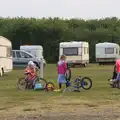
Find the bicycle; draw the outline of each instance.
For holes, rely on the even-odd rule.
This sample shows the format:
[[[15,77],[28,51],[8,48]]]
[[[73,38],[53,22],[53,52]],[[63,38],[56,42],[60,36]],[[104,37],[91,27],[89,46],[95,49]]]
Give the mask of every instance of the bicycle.
[[[77,92],[80,92],[80,88],[82,88],[86,90],[88,90],[92,88],[92,80],[88,77],[82,77],[80,76],[78,77],[74,80],[70,82],[71,81],[67,81],[67,83],[68,87],[63,90],[63,94],[65,92],[75,92],[73,91]]]
[[[114,79],[115,80],[111,79],[108,79],[109,83],[112,88],[116,88],[120,89],[120,81],[118,81]]]
[[[19,77],[17,83],[17,88],[21,90],[29,89],[33,89],[38,90],[39,89],[40,90],[53,91],[55,88],[54,84],[51,82],[47,82],[47,80],[44,80],[46,79],[39,77],[41,76],[37,76],[36,80],[35,81],[34,85],[33,86],[33,81],[31,80],[27,80],[26,77]],[[26,75],[28,74],[30,73],[26,73]],[[37,70],[38,72],[38,69]]]

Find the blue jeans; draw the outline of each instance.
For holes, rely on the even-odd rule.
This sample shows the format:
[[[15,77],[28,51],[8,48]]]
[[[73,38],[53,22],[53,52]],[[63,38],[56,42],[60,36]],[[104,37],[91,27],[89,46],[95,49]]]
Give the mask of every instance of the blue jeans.
[[[119,81],[120,81],[120,72],[118,73],[117,74],[116,80]]]

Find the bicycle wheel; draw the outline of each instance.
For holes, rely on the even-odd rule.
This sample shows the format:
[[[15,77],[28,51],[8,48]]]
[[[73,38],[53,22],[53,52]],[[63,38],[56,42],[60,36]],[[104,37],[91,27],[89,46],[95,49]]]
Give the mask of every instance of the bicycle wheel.
[[[63,94],[65,92],[73,92],[75,89],[74,81],[70,82],[68,82],[68,87],[63,90]]]
[[[47,81],[46,80],[42,78],[38,78],[35,83],[35,84],[39,83],[41,86],[40,90],[42,90],[46,89],[47,83]]]
[[[115,82],[110,86],[113,88],[118,88],[118,84],[119,83]]]
[[[120,81],[117,81],[116,84],[116,86],[119,90],[120,88]]]
[[[49,91],[51,91],[55,90],[55,87],[53,83],[52,82],[48,82],[46,86],[46,90]]]
[[[72,86],[70,86],[66,88],[63,90],[63,93],[68,92],[73,92],[74,91],[74,87]]]
[[[82,77],[81,83],[81,87],[86,90],[90,89],[92,86],[92,80],[88,77],[84,77],[83,79]]]
[[[24,77],[20,77],[22,78],[19,78],[17,84],[17,88],[22,90],[26,89],[27,85],[27,84]]]

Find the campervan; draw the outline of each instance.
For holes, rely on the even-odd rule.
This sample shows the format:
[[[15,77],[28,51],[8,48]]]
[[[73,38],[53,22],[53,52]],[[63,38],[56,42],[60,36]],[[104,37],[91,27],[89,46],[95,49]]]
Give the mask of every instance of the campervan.
[[[100,63],[98,64],[109,63],[113,63],[117,60],[116,59],[120,57],[119,55],[120,53],[120,46],[117,44],[116,43],[104,42],[105,43],[100,43],[96,44],[96,62]]]
[[[43,47],[40,45],[22,45],[21,47],[20,45],[20,50],[22,50],[30,53],[34,55],[37,59],[41,59],[42,58],[43,59],[43,63],[46,64],[46,62],[43,55]]]
[[[6,38],[2,36],[0,36],[0,76],[3,76],[4,73],[12,71],[13,67],[12,56],[12,46],[11,41],[10,41]]]
[[[86,66],[89,62],[89,46],[88,42],[80,42],[74,41],[70,42],[61,42],[59,48],[59,59],[62,54],[66,55],[67,59],[67,62],[71,63],[73,66],[76,65],[82,65]]]

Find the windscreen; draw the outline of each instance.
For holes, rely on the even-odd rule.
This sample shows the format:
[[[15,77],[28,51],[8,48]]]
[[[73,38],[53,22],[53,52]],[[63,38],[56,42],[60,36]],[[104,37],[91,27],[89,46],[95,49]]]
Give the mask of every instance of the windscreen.
[[[63,48],[63,54],[69,56],[79,55],[78,54],[78,48],[76,47],[72,47],[68,48]]]

